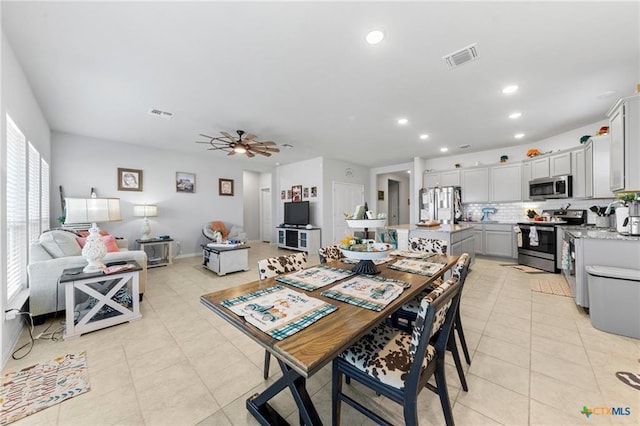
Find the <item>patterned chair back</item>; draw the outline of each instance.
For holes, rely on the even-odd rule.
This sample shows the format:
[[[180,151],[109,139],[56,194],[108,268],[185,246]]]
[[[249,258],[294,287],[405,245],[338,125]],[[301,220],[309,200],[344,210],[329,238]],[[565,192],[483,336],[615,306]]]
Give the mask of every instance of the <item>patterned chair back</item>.
[[[463,253],[459,258],[456,264],[453,268],[452,278],[453,277],[457,278],[463,282],[466,278],[471,259],[469,253]]]
[[[409,238],[408,247],[410,251],[432,253],[438,254],[445,255],[447,251],[447,245],[446,241],[437,239],[433,239],[418,237]]]
[[[321,265],[322,264],[332,261],[338,260],[344,257],[343,253],[340,249],[339,245],[329,245],[331,246],[326,246],[319,249],[318,252]]]
[[[442,328],[446,320],[450,329],[452,324],[454,311],[457,306],[461,281],[454,277],[452,277],[436,288],[422,299],[412,334],[409,353],[414,358],[420,345],[426,345],[431,337]],[[445,333],[449,335],[449,329]]]
[[[307,261],[307,252],[300,252],[294,254],[263,259],[258,261],[258,267],[259,279],[261,280],[279,275],[285,273],[297,271],[305,268]]]

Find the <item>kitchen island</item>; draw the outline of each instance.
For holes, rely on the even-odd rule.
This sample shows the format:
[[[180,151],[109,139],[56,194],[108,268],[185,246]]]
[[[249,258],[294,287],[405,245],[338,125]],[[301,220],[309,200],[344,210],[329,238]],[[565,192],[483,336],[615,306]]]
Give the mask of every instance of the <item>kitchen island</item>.
[[[387,228],[396,230],[397,234],[398,248],[408,250],[408,238],[419,237],[444,240],[447,244],[447,255],[460,255],[466,252],[471,256],[471,264],[475,262],[474,226],[471,224],[461,223],[459,224],[444,224],[428,227],[413,225],[391,225]]]
[[[640,262],[640,236],[634,236],[622,235],[614,230],[588,229],[564,231],[574,237],[575,251],[575,298],[578,305],[585,308],[589,308],[587,266],[597,265],[633,269],[637,269]]]

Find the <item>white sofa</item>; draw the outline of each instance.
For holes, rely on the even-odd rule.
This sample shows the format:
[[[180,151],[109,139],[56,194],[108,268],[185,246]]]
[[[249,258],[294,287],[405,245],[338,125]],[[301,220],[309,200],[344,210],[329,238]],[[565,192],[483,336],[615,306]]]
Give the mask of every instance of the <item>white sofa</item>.
[[[57,229],[43,233],[37,241],[30,245],[30,262],[27,268],[30,292],[29,299],[29,307],[31,314],[35,317],[64,310],[65,304],[65,297],[64,286],[58,284],[58,280],[64,269],[86,266],[87,262],[81,255],[81,247],[76,239],[78,235],[71,231]],[[104,262],[128,260],[135,260],[142,268],[139,274],[139,291],[141,300],[146,287],[147,275],[147,256],[144,251],[136,250],[128,251],[128,241],[124,239],[115,239],[116,243],[121,251],[117,252],[110,252],[104,257]]]

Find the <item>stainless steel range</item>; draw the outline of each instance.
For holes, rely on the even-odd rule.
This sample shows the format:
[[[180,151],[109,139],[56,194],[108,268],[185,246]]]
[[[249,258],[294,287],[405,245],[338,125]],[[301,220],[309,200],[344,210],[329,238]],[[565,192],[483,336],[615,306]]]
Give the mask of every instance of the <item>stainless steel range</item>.
[[[518,251],[518,263],[554,273],[558,273],[560,271],[557,260],[558,253],[557,228],[562,225],[580,225],[585,224],[587,215],[586,210],[573,210],[565,209],[563,210],[543,210],[543,217],[548,216],[549,221],[535,221],[519,222],[518,226],[521,232],[521,245],[519,238]]]

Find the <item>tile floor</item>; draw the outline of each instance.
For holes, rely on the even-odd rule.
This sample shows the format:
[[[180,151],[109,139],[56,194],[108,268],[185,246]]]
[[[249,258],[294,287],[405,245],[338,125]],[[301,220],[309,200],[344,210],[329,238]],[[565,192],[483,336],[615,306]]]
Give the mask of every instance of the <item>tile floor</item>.
[[[256,423],[245,409],[245,398],[265,388],[262,376],[263,349],[199,303],[202,294],[257,279],[256,260],[283,252],[265,243],[253,243],[250,252],[250,271],[220,277],[202,268],[198,257],[178,259],[171,266],[149,270],[147,290],[141,305],[142,320],[90,333],[69,341],[37,340],[31,354],[19,361],[10,360],[2,372],[8,372],[73,351],[86,350],[92,391],[23,419],[16,425],[252,425]],[[537,293],[530,291],[531,280],[560,280],[562,276],[551,274],[528,274],[500,265],[501,261],[478,259],[468,277],[461,303],[462,319],[473,363],[467,368],[468,393],[461,391],[455,370],[448,358],[447,377],[454,418],[458,425],[502,424],[506,425],[545,424],[638,424],[640,420],[640,392],[620,382],[614,375],[616,371],[639,372],[640,341],[601,332],[591,326],[588,316],[578,309],[571,298]],[[330,425],[331,375],[328,365],[308,381],[309,391],[324,422]],[[349,390],[396,424],[403,424],[401,408],[353,382]],[[424,390],[420,396],[421,424],[443,424],[444,420],[437,395]],[[588,419],[580,413],[583,407],[631,407],[631,416],[592,416]],[[297,416],[291,395],[280,394],[273,404],[293,424],[297,424]],[[343,403],[342,425],[373,424]],[[270,382],[278,377],[277,363],[272,362]],[[310,264],[317,263],[317,256],[311,256]],[[36,328],[36,336],[45,326]],[[28,338],[24,332],[21,343]]]

